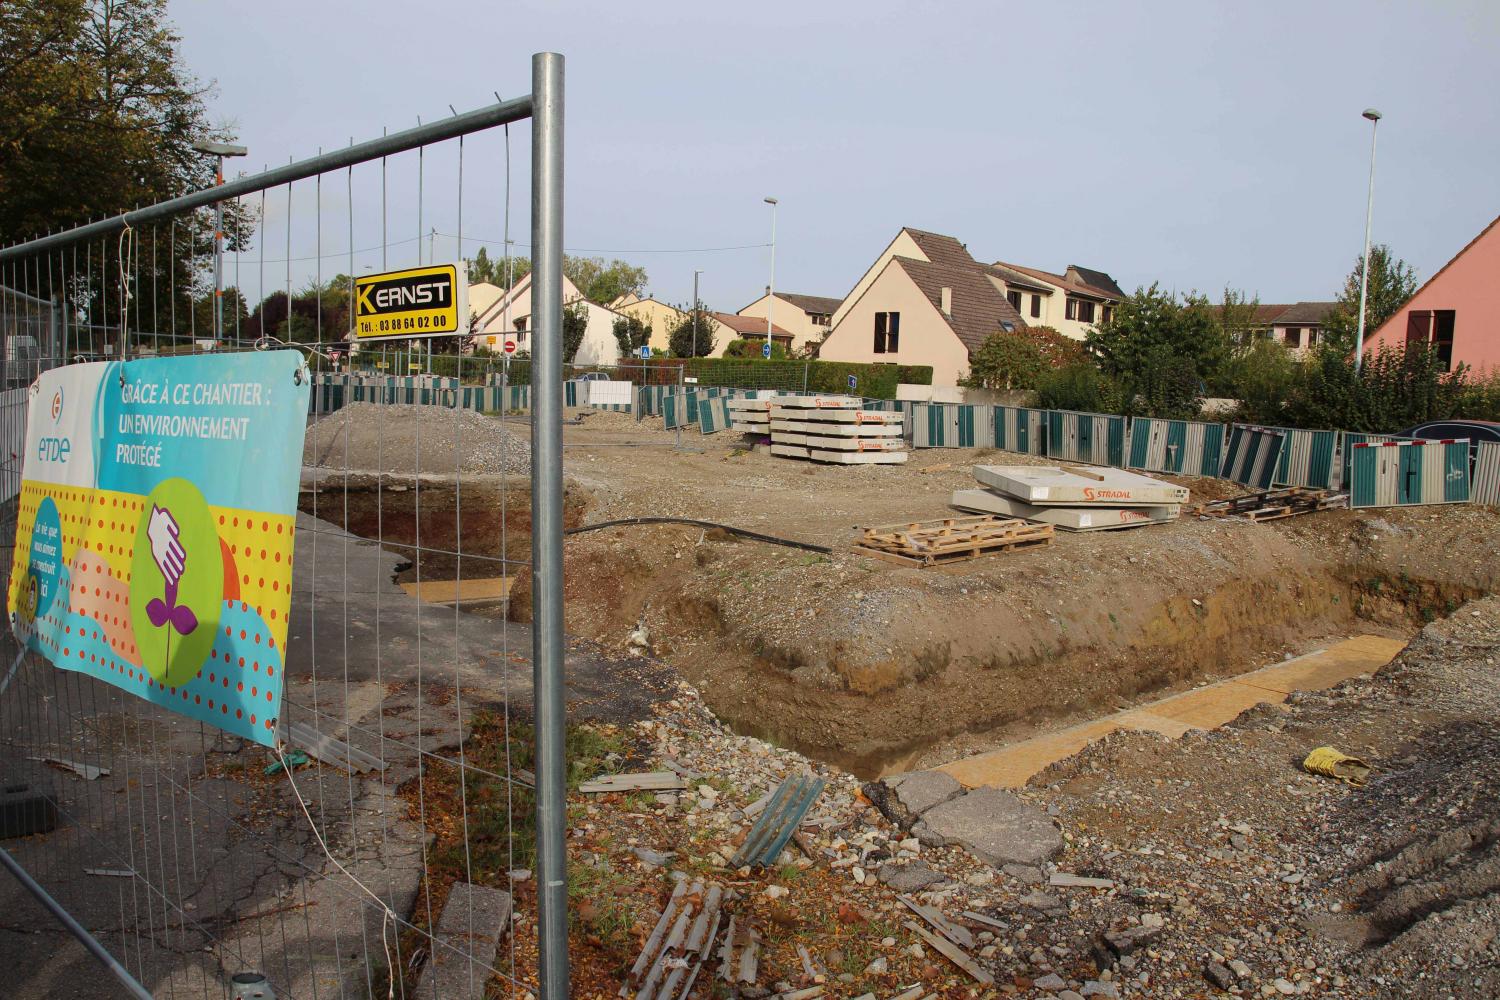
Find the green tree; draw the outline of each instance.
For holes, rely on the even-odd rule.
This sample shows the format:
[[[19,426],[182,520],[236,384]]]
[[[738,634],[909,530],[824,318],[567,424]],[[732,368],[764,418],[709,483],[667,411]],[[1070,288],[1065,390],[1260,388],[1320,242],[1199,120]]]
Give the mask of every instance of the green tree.
[[[572,363],[586,332],[588,321],[587,307],[580,303],[576,302],[563,309],[563,363]]]
[[[1258,324],[1259,301],[1257,297],[1247,296],[1243,291],[1226,287],[1216,312],[1219,325],[1233,348],[1249,349],[1252,345],[1253,333]]]
[[[1368,285],[1366,305],[1366,337],[1404,306],[1418,288],[1414,270],[1402,259],[1393,257],[1388,245],[1380,244],[1370,249],[1370,280]],[[1358,332],[1360,286],[1364,263],[1362,258],[1356,258],[1354,268],[1346,279],[1335,308],[1325,322],[1325,340],[1332,348],[1348,353],[1354,350]]]
[[[717,322],[706,307],[701,306],[696,312],[696,329],[694,324],[695,314],[692,310],[681,311],[679,317],[667,329],[669,351],[673,357],[706,357],[713,353],[715,346]]]
[[[634,356],[641,348],[649,343],[653,328],[651,324],[634,315],[622,315],[613,322],[613,332],[622,357]]]
[[[1209,382],[1218,379],[1230,357],[1229,342],[1207,298],[1190,293],[1180,301],[1154,284],[1148,289],[1139,289],[1117,306],[1110,322],[1089,332],[1085,342],[1095,355],[1102,373],[1118,384],[1123,394],[1124,412],[1163,417],[1188,418],[1195,416]]]
[[[486,248],[481,247],[475,257],[467,261],[468,280],[472,283],[484,282],[492,284],[507,290],[531,272],[532,263],[528,257],[520,256],[490,258]]]
[[[178,37],[168,19],[166,0],[9,0],[0,6],[0,244],[17,241],[176,196],[213,184],[214,161],[192,148],[197,141],[230,139],[228,132],[210,125],[205,100],[208,93],[180,62]],[[130,326],[155,334],[171,329],[171,314],[191,315],[193,301],[211,286],[212,212],[207,210],[135,233],[130,251],[136,294]],[[78,278],[68,283],[73,309],[100,327],[118,328],[119,299],[109,281]],[[227,249],[247,249],[255,219],[235,202],[224,206]],[[94,274],[115,273],[121,242],[112,239],[93,249]],[[42,279],[31,278],[27,291],[50,294]],[[162,289],[149,306],[146,289]]]
[[[641,294],[645,289],[648,279],[646,270],[618,259],[607,261],[601,257],[577,257],[565,254],[563,262],[563,273],[577,288],[584,297],[596,303],[606,304],[627,293]]]
[[[1122,411],[1124,400],[1120,387],[1114,380],[1103,374],[1092,361],[1082,360],[1051,370],[1041,381],[1038,389],[1039,405],[1046,408],[1101,413],[1117,413]]]

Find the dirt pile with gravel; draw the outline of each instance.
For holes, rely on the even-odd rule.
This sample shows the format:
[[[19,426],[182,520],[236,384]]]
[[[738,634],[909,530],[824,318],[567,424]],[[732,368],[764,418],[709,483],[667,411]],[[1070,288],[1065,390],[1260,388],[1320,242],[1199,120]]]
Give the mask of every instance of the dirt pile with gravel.
[[[452,475],[456,472],[466,474],[527,474],[530,469],[530,442],[525,430],[506,429],[499,419],[470,410],[417,405],[385,405],[373,403],[354,403],[311,424],[307,429],[303,461],[305,466],[364,473]]]

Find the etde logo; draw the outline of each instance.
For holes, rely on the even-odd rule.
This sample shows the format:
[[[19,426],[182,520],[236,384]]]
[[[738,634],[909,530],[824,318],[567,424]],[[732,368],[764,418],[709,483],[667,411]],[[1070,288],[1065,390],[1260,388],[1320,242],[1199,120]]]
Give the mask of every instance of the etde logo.
[[[43,436],[38,443],[38,457],[40,461],[66,464],[71,451],[71,442],[67,436]],[[59,423],[64,407],[64,398],[63,391],[60,386],[55,392],[50,405],[51,416],[55,423]]]

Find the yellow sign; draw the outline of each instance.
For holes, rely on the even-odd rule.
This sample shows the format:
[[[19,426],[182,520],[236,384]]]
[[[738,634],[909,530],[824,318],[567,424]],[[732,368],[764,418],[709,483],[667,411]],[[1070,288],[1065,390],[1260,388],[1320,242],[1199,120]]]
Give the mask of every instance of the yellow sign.
[[[456,264],[442,264],[363,276],[355,281],[356,320],[355,329],[357,339],[420,338],[466,334],[468,329],[467,291],[465,275]]]

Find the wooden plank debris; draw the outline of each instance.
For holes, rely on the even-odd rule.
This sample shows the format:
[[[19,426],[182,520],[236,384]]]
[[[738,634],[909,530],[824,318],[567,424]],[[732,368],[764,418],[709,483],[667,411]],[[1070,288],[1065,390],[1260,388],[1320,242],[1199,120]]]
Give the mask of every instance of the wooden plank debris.
[[[968,930],[952,923],[937,909],[918,903],[909,896],[901,895],[898,900],[919,916],[936,930],[958,946],[967,949],[972,949],[975,945],[974,939]]]
[[[1049,884],[1055,887],[1066,887],[1112,889],[1116,883],[1110,879],[1080,876],[1069,873],[1056,872],[1050,875]]]
[[[1328,490],[1304,487],[1289,487],[1261,492],[1230,499],[1200,503],[1189,507],[1186,512],[1203,517],[1241,517],[1254,522],[1274,520],[1324,510],[1347,508],[1349,499],[1347,494]]]
[[[990,973],[978,965],[966,952],[949,941],[930,932],[912,921],[904,921],[902,925],[920,936],[932,947],[982,985],[993,985],[994,979]]]
[[[583,783],[578,787],[581,793],[606,793],[632,791],[669,791],[682,790],[688,787],[682,777],[670,771],[617,774],[607,774]]]
[[[1054,537],[1054,526],[1047,524],[1034,524],[1018,519],[984,515],[951,518],[861,529],[854,541],[854,552],[909,565],[930,566],[973,559],[981,555],[1007,550],[1050,544]]]
[[[960,918],[976,923],[994,928],[1000,930],[1007,931],[1012,930],[1010,926],[1004,922],[988,916],[972,911],[964,911]]]

